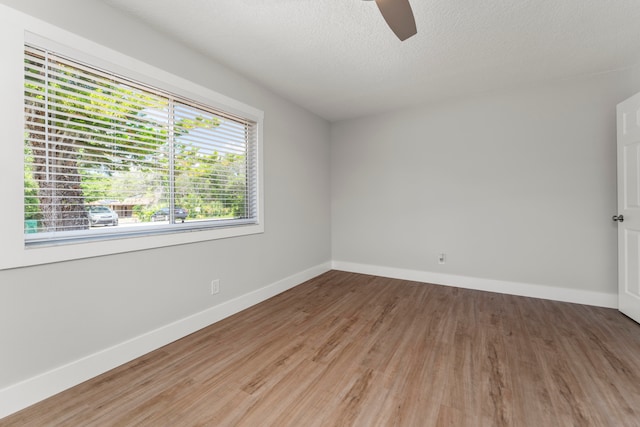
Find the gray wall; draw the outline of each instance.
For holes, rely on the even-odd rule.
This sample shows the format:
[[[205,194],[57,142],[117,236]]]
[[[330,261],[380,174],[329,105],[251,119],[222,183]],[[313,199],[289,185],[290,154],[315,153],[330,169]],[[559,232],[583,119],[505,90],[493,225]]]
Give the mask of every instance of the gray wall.
[[[627,70],[557,82],[524,89],[479,95],[429,108],[414,108],[371,117],[335,123],[332,127],[332,255],[334,261],[505,281],[518,284],[541,285],[615,294],[617,285],[616,225],[609,219],[616,211],[616,144],[615,105],[640,90],[639,68]],[[439,266],[436,255],[441,252],[448,253],[447,263]]]
[[[257,235],[19,269],[0,271],[0,389],[224,302],[266,286],[297,273],[330,261],[330,164],[329,145],[330,127],[328,123],[149,28],[141,28],[138,23],[97,1],[2,0],[3,3],[233,98],[264,111],[265,233]],[[209,282],[215,278],[221,278],[221,294],[209,295]]]

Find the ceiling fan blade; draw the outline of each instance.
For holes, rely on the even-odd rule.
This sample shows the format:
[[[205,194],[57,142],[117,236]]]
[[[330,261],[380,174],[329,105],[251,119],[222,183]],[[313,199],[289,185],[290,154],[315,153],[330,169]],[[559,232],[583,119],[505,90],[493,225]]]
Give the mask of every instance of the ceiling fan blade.
[[[417,33],[416,25],[413,13],[410,5],[409,0],[375,0],[378,8],[388,25],[400,40],[403,41]]]

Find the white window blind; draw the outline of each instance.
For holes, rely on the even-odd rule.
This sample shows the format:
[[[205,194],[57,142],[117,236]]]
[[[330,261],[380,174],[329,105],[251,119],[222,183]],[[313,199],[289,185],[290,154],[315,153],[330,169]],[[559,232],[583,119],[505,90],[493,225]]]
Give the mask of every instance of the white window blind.
[[[148,86],[34,46],[26,45],[24,61],[25,92],[24,201],[24,229],[26,245],[186,231],[257,223],[257,123],[159,89]]]

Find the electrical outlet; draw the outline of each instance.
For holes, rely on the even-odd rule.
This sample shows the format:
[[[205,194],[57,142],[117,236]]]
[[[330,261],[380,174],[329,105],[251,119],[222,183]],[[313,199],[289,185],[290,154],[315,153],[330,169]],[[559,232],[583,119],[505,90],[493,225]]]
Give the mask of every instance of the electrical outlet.
[[[440,253],[438,256],[438,264],[445,264],[446,262],[446,253]]]
[[[210,289],[211,295],[218,294],[220,291],[220,281],[219,279],[215,279],[211,281],[211,285]]]

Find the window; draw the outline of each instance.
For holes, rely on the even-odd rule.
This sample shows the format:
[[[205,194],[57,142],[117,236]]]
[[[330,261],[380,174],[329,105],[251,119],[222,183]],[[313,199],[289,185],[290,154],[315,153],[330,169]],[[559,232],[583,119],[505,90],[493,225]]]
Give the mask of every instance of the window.
[[[187,68],[159,52],[160,46],[150,48],[132,43],[127,55],[10,8],[1,6],[4,25],[0,26],[0,52],[3,62],[0,72],[0,125],[3,139],[0,160],[0,198],[4,206],[0,211],[0,270],[177,245],[254,235],[264,232],[263,133],[264,112],[214,90],[238,90],[235,76],[206,66],[206,60],[197,60],[200,68]],[[163,69],[165,64],[187,71],[190,80]],[[142,52],[157,64],[153,65],[135,58]],[[242,95],[251,98],[254,92],[247,90]]]
[[[146,84],[32,44],[26,44],[24,52],[24,240],[26,247],[32,247],[238,227],[259,224],[258,121],[240,114],[227,112],[197,100]]]

